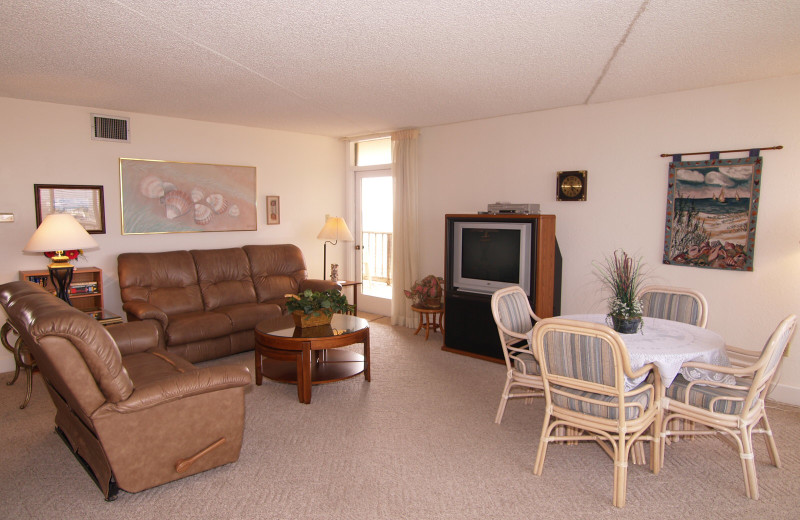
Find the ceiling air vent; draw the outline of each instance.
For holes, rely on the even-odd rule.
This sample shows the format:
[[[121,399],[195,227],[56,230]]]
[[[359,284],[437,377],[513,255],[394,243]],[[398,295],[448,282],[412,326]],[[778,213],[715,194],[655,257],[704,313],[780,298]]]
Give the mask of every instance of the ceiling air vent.
[[[123,142],[130,142],[129,131],[130,118],[124,118],[92,114],[92,138],[96,140]]]

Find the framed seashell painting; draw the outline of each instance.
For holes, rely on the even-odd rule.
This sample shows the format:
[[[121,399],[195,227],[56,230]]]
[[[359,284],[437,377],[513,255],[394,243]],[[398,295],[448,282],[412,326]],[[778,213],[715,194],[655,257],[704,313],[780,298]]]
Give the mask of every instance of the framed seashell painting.
[[[120,158],[120,175],[123,234],[141,234],[214,231],[255,231],[257,227],[256,186],[256,167]]]

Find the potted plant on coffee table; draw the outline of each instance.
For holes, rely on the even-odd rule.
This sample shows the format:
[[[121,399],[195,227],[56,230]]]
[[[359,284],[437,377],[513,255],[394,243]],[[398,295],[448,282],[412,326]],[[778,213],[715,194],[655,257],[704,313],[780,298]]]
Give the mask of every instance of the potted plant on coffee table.
[[[333,313],[347,313],[353,310],[353,306],[349,304],[345,295],[334,289],[322,292],[313,291],[308,289],[301,294],[287,294],[286,309],[292,313],[296,327],[311,327],[330,324]]]
[[[595,270],[598,277],[610,292],[608,320],[610,319],[612,328],[621,333],[633,333],[641,329],[643,308],[641,300],[637,296],[642,286],[644,279],[643,264],[641,258],[630,257],[624,250],[616,250],[612,257],[607,257],[602,264],[595,264]]]

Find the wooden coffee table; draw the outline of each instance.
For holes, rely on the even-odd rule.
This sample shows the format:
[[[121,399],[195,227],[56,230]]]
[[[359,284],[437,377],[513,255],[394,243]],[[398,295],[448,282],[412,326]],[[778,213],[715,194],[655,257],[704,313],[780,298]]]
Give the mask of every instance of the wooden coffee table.
[[[350,315],[334,314],[331,325],[306,328],[295,328],[291,315],[261,322],[255,327],[255,355],[256,385],[261,385],[264,376],[273,380],[297,385],[299,401],[306,404],[311,402],[311,385],[328,383],[351,378],[363,372],[366,381],[370,381],[369,326],[366,320]],[[354,343],[363,343],[363,355],[347,350],[334,350]]]

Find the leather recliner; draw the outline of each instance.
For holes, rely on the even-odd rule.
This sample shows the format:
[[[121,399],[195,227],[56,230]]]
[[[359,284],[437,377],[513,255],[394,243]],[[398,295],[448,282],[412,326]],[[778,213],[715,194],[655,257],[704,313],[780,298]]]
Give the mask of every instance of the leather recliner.
[[[248,369],[239,365],[196,367],[184,359],[164,349],[164,333],[159,321],[149,320],[103,327],[94,318],[74,308],[33,283],[18,281],[0,285],[0,302],[10,323],[33,355],[56,409],[56,430],[87,469],[108,500],[115,498],[118,488],[130,492],[136,492],[235,461],[241,450],[244,420],[244,387],[252,382]]]

